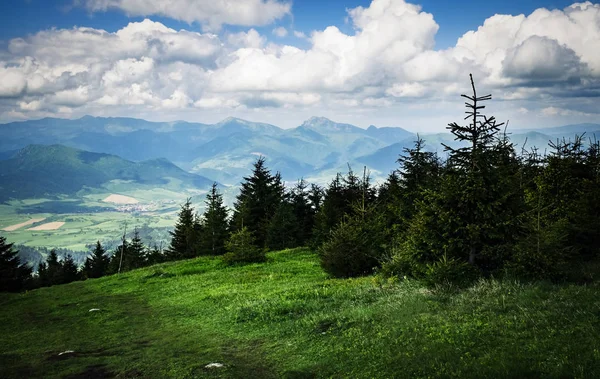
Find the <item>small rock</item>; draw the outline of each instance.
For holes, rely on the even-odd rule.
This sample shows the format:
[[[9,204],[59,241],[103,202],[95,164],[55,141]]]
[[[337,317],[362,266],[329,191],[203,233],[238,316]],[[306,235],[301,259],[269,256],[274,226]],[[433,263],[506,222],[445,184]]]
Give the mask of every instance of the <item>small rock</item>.
[[[216,363],[210,363],[205,366],[205,368],[211,369],[214,368],[220,368],[224,367],[224,364],[214,362]]]
[[[97,308],[93,308],[88,311],[90,312],[94,312],[99,311],[101,310]]]
[[[58,354],[58,356],[61,356],[67,354],[71,354],[75,353],[75,352],[71,350],[66,350],[68,351],[64,351]]]

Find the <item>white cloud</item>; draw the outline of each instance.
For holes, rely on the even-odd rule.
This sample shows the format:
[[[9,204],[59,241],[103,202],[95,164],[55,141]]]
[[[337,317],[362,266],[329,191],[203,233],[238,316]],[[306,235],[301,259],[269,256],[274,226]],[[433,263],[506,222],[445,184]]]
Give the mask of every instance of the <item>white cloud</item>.
[[[538,9],[529,15],[496,15],[489,18],[476,30],[465,33],[452,48],[436,51],[434,44],[438,26],[431,14],[422,11],[420,7],[401,0],[373,0],[369,6],[348,9],[348,21],[354,28],[352,32],[344,32],[334,25],[311,32],[309,37],[298,31],[276,28],[272,34],[284,36],[291,32],[298,38],[306,38],[302,48],[270,42],[255,29],[215,34],[173,29],[152,20],[133,22],[114,32],[82,27],[44,30],[29,36],[10,40],[6,51],[0,51],[0,118],[40,117],[72,113],[156,115],[163,118],[189,109],[203,116],[217,113],[265,111],[266,118],[281,119],[282,111],[305,115],[331,109],[331,114],[360,113],[366,108],[378,118],[386,110],[388,119],[405,116],[404,110],[423,112],[424,118],[451,108],[436,108],[436,103],[461,104],[458,95],[469,91],[468,74],[472,72],[481,91],[492,94],[520,117],[546,114],[550,117],[558,117],[571,110],[573,117],[587,117],[594,106],[586,103],[586,110],[577,99],[600,93],[600,5],[588,3],[575,4],[563,10]],[[224,22],[245,25],[243,19],[235,21],[224,7],[227,1],[196,2],[183,14],[180,7],[188,1],[172,0],[169,10],[158,1],[90,0],[84,3],[92,10],[122,9],[129,14],[160,14],[190,22],[199,21],[214,30]],[[239,2],[267,13],[255,17],[257,26],[282,17],[291,9],[284,2],[252,0]],[[279,16],[268,16],[267,11],[286,5]],[[413,106],[418,101],[423,108]]]
[[[0,97],[15,97],[21,95],[25,90],[27,85],[27,81],[24,74],[19,70],[14,68],[8,67],[9,68],[0,67]]]
[[[274,29],[273,29],[272,33],[276,36],[280,38],[287,36],[288,32],[286,28],[282,27],[278,27]]]
[[[269,24],[291,12],[291,2],[275,0],[171,0],[167,1],[161,0],[78,0],[91,11],[106,11],[112,9],[118,9],[132,16],[144,16],[159,15],[190,23],[199,22],[208,30],[219,30],[223,24],[250,26],[260,26]]]
[[[238,48],[261,48],[266,42],[266,38],[262,37],[255,29],[251,29],[247,32],[242,32],[231,34],[227,37],[227,42],[232,46]]]

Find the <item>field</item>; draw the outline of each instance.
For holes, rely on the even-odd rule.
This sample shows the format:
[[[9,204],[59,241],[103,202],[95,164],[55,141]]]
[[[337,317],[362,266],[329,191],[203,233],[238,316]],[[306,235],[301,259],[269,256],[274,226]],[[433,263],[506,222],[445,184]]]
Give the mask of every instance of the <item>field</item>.
[[[217,258],[203,258],[154,266],[120,275],[31,291],[23,294],[0,294],[0,364],[5,378],[159,377],[311,378],[332,377],[363,378],[420,377],[513,378],[553,377],[600,378],[600,302],[598,283],[584,286],[485,280],[457,294],[428,289],[416,281],[390,282],[371,277],[345,280],[328,278],[320,268],[315,254],[304,249],[270,253],[268,263],[237,267],[224,267]],[[222,368],[205,368],[210,363],[224,364]]]
[[[179,206],[185,199],[184,194],[175,194],[168,191],[149,191],[143,190],[136,193],[135,199],[139,199],[139,203],[108,203],[102,200],[112,196],[112,200],[122,201],[134,196],[114,196],[106,193],[93,194],[78,198],[50,199],[34,199],[19,201],[12,201],[7,204],[0,204],[0,229],[9,242],[35,247],[58,248],[65,248],[77,251],[87,251],[86,245],[93,244],[98,240],[104,243],[118,240],[126,227],[129,233],[135,228],[147,227],[166,237],[166,228],[171,228],[174,223]]]

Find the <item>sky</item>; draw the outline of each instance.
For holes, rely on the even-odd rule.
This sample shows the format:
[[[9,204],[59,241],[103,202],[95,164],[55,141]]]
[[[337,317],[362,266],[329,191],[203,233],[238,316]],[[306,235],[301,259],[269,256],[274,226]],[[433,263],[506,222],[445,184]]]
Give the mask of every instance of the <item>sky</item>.
[[[546,127],[585,122],[600,122],[600,4],[591,2],[499,0],[454,2],[429,0],[410,2],[402,0],[16,0],[0,2],[0,123],[45,117],[122,116],[164,121],[179,120],[210,123],[232,116],[288,128],[297,126],[313,115],[360,126],[400,126],[412,131],[443,132],[449,122],[462,120],[464,113],[462,94],[470,92],[469,73],[473,74],[479,95],[491,93],[494,100],[487,102],[485,112],[511,124],[510,128]]]

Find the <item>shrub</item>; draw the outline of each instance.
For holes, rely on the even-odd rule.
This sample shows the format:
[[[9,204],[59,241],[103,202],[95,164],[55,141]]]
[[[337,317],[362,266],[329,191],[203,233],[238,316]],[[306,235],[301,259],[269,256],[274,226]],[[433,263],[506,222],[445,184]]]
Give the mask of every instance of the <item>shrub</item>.
[[[329,239],[325,241],[319,250],[322,268],[329,274],[336,277],[353,277],[371,274],[375,268],[379,266],[380,248],[372,231],[367,228],[367,223],[363,222],[357,218],[353,218],[342,222],[332,230]]]
[[[245,227],[240,230],[232,234],[226,244],[227,253],[223,255],[223,262],[230,265],[238,263],[247,263],[264,262],[266,259],[266,254],[265,249],[260,248],[255,245],[255,239],[251,232]]]
[[[448,258],[445,253],[438,261],[426,265],[426,269],[424,275],[424,280],[427,285],[432,286],[438,285],[445,286],[456,286],[461,287],[469,285],[478,277],[477,269],[465,262],[452,258]]]

